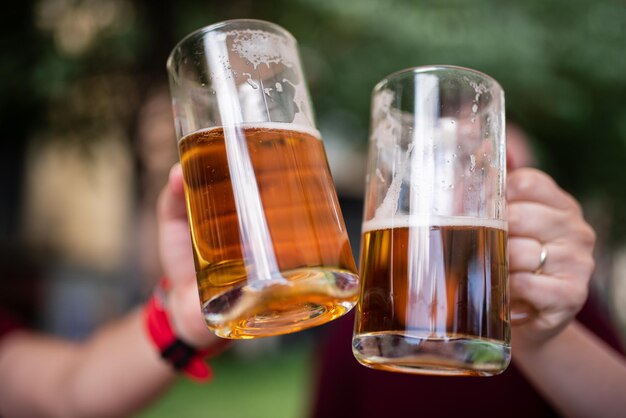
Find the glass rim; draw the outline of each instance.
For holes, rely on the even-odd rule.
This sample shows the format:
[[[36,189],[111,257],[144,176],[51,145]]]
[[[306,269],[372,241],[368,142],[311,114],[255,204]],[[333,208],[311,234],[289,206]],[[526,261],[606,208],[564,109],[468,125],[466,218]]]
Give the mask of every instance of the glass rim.
[[[206,34],[222,28],[226,26],[238,23],[249,23],[271,27],[276,29],[292,41],[297,44],[297,40],[295,38],[288,30],[277,24],[266,20],[246,18],[240,18],[238,19],[231,19],[217,22],[197,29],[188,34],[175,44],[167,58],[166,63],[166,67],[169,71],[172,65],[174,53],[178,49],[184,44],[194,39],[200,38]]]
[[[410,67],[396,71],[386,76],[374,86],[372,93],[380,90],[392,80],[411,74],[416,74],[432,72],[438,72],[450,70],[454,70],[466,72],[472,74],[477,75],[489,81],[502,91],[503,89],[499,82],[491,76],[481,71],[466,67],[454,65],[439,64],[427,65]]]

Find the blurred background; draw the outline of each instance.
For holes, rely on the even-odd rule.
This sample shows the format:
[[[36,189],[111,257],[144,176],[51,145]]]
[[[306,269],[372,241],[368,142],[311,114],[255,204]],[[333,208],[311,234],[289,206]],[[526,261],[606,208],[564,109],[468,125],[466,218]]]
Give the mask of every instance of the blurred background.
[[[358,252],[370,94],[374,85],[387,74],[406,67],[430,64],[451,64],[475,68],[496,78],[506,91],[508,117],[530,137],[534,164],[548,171],[563,187],[583,202],[586,216],[598,233],[597,268],[592,287],[620,328],[626,332],[626,7],[621,0],[574,1],[416,0],[251,0],[170,2],[161,0],[22,0],[4,8],[0,40],[0,125],[5,137],[0,146],[0,304],[24,316],[36,327],[69,338],[82,339],[101,323],[118,316],[146,298],[160,273],[156,250],[155,199],[177,157],[164,61],[176,42],[191,31],[220,20],[245,17],[276,21],[298,39],[320,130],[323,135],[353,245]],[[239,344],[231,352],[215,361],[216,384],[204,387],[183,380],[143,417],[197,416],[254,417],[304,417],[310,401],[315,343],[325,331],[324,327],[301,335]]]

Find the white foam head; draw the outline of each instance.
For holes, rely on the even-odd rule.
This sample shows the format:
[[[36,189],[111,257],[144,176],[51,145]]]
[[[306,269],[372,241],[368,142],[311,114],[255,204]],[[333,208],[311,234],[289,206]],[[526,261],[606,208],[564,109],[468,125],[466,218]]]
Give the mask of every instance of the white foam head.
[[[497,219],[486,219],[463,216],[441,216],[400,215],[383,219],[376,218],[362,223],[362,233],[379,230],[398,228],[441,226],[461,226],[484,227],[506,230],[508,230],[508,226],[506,221]]]
[[[298,63],[297,55],[294,48],[290,48],[290,39],[284,36],[261,30],[243,29],[245,30],[234,30],[226,33],[227,36],[233,36],[232,50],[252,64],[255,69],[261,64],[282,63],[290,67]]]
[[[237,126],[244,128],[266,129],[281,130],[294,131],[307,134],[321,140],[321,135],[319,131],[312,127],[300,124],[277,122],[255,122],[253,123],[247,123],[237,124]],[[224,126],[213,126],[215,127],[206,128],[192,133],[189,135],[193,135],[199,132],[208,132],[210,131],[224,128]]]

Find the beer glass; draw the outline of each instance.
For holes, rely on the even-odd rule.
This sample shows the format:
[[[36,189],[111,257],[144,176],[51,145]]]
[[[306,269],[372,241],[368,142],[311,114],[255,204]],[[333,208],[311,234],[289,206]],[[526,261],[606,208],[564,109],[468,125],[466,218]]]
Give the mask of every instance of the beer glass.
[[[180,158],[183,171],[188,217],[203,315],[209,328],[223,338],[245,339],[289,333],[325,323],[344,314],[354,306],[358,297],[359,280],[320,134],[316,129],[295,39],[284,29],[272,23],[255,20],[231,20],[205,27],[187,36],[173,50],[167,62]]]
[[[353,352],[358,361],[372,368],[420,374],[451,375],[493,375],[504,371],[510,360],[509,301],[507,259],[507,230],[505,200],[504,92],[495,80],[477,71],[451,66],[433,66],[407,69],[388,76],[374,87],[360,265],[362,289],[358,306],[353,341]]]

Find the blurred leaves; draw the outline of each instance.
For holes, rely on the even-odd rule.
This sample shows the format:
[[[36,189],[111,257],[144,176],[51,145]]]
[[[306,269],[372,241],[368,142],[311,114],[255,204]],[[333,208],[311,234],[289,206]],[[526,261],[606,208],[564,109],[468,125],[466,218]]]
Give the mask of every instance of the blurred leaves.
[[[406,67],[429,64],[454,64],[480,69],[500,81],[506,92],[508,114],[533,137],[543,166],[564,186],[579,197],[608,201],[615,217],[614,238],[626,239],[626,99],[626,4],[620,0],[576,1],[554,0],[549,1],[445,0],[344,0],[237,0],[229,2],[192,0],[178,4],[162,0],[41,0],[19,3],[17,17],[6,28],[1,40],[0,89],[2,111],[23,103],[6,113],[19,123],[44,118],[40,130],[66,129],[81,123],[132,125],[133,111],[148,86],[165,81],[164,61],[176,41],[194,29],[222,19],[248,17],[271,20],[290,30],[300,42],[320,126],[332,125],[341,139],[365,146],[371,88],[385,75]],[[13,137],[24,142],[27,131],[15,128]]]

